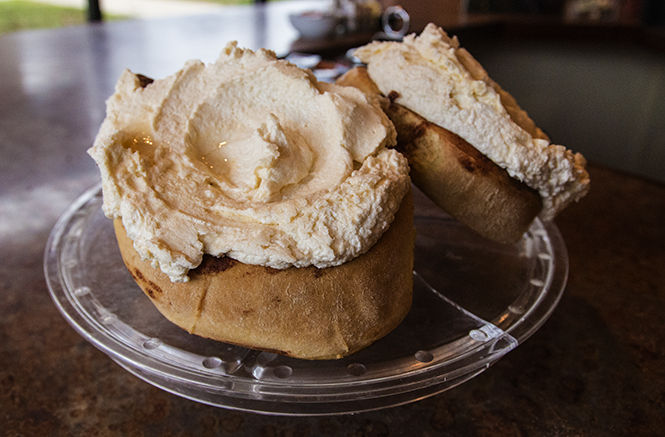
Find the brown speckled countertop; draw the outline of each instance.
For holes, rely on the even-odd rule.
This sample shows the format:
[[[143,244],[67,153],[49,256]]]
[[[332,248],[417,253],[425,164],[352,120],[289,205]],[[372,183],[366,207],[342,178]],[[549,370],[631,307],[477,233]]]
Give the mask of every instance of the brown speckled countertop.
[[[567,289],[556,311],[537,333],[479,376],[445,393],[405,406],[346,416],[299,418],[265,416],[210,407],[171,395],[132,376],[77,334],[63,319],[48,295],[42,271],[44,245],[57,216],[98,177],[92,161],[84,154],[103,116],[102,101],[110,92],[120,69],[131,63],[134,69],[156,77],[168,73],[182,62],[128,37],[134,34],[144,42],[154,29],[142,22],[0,36],[0,95],[0,286],[0,435],[210,435],[293,436],[348,435],[655,435],[665,427],[665,331],[662,326],[665,296],[665,186],[591,164],[592,190],[587,198],[565,211],[556,221],[569,251],[570,271]]]
[[[570,279],[565,293],[553,316],[534,336],[482,374],[459,387],[417,403],[376,412],[334,417],[308,418],[275,417],[229,411],[199,404],[169,394],[130,375],[79,336],[63,319],[49,298],[41,273],[41,246],[18,248],[2,265],[1,331],[3,340],[0,358],[1,418],[10,435],[36,435],[53,433],[87,435],[436,435],[443,432],[453,435],[608,435],[632,431],[646,436],[662,429],[665,404],[665,334],[661,326],[665,296],[664,250],[665,187],[594,166],[590,169],[595,186],[586,200],[564,212],[557,222],[567,243],[570,259]]]

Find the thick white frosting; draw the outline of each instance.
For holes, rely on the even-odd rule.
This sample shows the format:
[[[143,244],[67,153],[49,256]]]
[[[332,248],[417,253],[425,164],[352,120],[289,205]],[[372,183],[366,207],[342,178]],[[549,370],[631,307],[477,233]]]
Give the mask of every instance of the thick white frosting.
[[[357,89],[317,82],[311,73],[276,58],[273,52],[242,50],[232,43],[225,48],[216,62],[208,65],[192,60],[175,74],[142,87],[139,78],[127,70],[120,76],[115,93],[107,102],[107,114],[89,154],[97,161],[102,177],[105,215],[121,220],[138,253],[176,281],[187,281],[187,272],[199,265],[204,254],[229,256],[242,262],[277,268],[315,266],[322,268],[339,265],[367,251],[389,226],[410,184],[406,158],[388,147],[396,142],[393,126],[377,104],[372,103]]]
[[[539,192],[543,202],[541,218],[551,219],[569,203],[585,195],[589,187],[589,177],[584,167],[586,162],[582,155],[574,153],[562,146],[551,144],[547,139],[534,137],[515,122],[505,108],[500,95],[488,77],[478,78],[467,67],[469,62],[476,62],[460,47],[456,38],[451,38],[441,29],[431,24],[418,36],[409,34],[402,42],[374,42],[356,50],[353,54],[367,64],[370,76],[384,94],[399,93],[396,102],[412,110],[428,120],[459,135],[495,163],[506,170],[511,177],[518,179]]]

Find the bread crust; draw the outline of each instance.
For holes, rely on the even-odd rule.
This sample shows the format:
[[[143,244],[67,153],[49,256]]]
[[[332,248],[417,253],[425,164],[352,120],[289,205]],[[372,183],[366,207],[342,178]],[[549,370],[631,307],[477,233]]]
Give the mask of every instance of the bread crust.
[[[510,176],[461,137],[425,119],[419,115],[395,102],[399,96],[395,92],[385,98],[363,67],[356,67],[338,79],[337,84],[357,87],[371,97],[380,99],[384,110],[393,122],[397,132],[397,149],[407,157],[411,168],[411,176],[414,183],[441,208],[482,236],[503,243],[514,243],[520,239],[542,207],[538,193]]]
[[[230,258],[217,258],[206,255],[201,265],[190,273],[190,282],[174,283],[162,272],[140,258],[119,219],[113,221],[122,258],[134,279],[156,307],[167,319],[191,333],[220,341],[306,359],[325,359],[340,358],[367,346],[391,331],[403,320],[410,308],[413,284],[412,280],[414,234],[412,197],[410,192],[405,198],[391,226],[368,252],[340,266],[322,269],[313,267],[278,270],[260,266],[244,264]]]

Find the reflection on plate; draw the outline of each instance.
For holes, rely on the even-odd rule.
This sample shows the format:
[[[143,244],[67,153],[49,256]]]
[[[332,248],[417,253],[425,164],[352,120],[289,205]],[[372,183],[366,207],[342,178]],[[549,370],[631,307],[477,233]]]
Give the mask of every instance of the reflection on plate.
[[[416,217],[417,232],[413,307],[404,322],[394,331],[368,348],[341,360],[319,361],[300,360],[225,344],[189,335],[163,318],[139,289],[125,268],[116,244],[111,222],[101,212],[101,188],[94,187],[81,196],[58,221],[48,241],[44,265],[46,278],[53,300],[67,321],[92,344],[106,353],[121,366],[141,379],[175,394],[207,404],[240,410],[289,415],[335,414],[371,410],[411,402],[449,389],[475,376],[522,342],[542,325],[556,305],[565,285],[567,274],[567,256],[564,244],[556,227],[536,220],[520,243],[513,246],[494,244],[476,236],[451,219]]]

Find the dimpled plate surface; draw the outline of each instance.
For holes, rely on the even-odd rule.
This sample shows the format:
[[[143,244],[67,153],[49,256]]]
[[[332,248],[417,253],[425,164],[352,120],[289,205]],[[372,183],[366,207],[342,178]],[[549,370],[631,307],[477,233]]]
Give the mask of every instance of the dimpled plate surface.
[[[101,188],[97,185],[76,200],[54,226],[45,251],[44,269],[51,296],[65,318],[81,335],[128,371],[147,382],[180,396],[219,407],[281,415],[319,415],[348,413],[378,409],[410,402],[450,389],[480,373],[535,332],[553,311],[565,287],[568,267],[566,248],[556,227],[536,220],[520,242],[511,246],[495,244],[476,236],[452,219],[415,216],[417,232],[414,277],[414,299],[412,309],[401,325],[390,334],[364,350],[340,360],[313,361],[301,360],[253,350],[192,336],[164,319],[134,282],[121,259],[111,223],[101,212]]]

